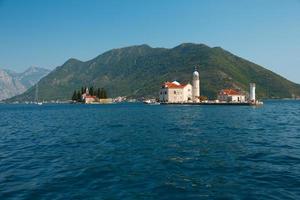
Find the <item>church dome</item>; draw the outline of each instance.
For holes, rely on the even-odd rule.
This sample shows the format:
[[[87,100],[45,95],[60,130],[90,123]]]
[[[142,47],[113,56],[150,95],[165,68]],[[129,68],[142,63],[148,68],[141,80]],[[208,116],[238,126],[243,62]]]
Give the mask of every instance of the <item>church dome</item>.
[[[180,85],[180,83],[176,81],[171,82],[176,85]]]
[[[199,77],[199,72],[198,71],[194,71],[193,74],[193,76],[195,76]]]

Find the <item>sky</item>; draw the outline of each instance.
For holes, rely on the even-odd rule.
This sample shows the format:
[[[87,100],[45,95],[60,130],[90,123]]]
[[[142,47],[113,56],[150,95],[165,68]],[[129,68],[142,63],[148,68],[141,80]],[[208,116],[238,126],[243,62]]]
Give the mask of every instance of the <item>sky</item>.
[[[76,58],[83,61],[91,59],[110,49],[142,44],[147,44],[153,47],[162,47],[171,48],[185,42],[202,43],[212,47],[219,46],[237,55],[267,68],[295,82],[300,83],[300,0],[186,0],[41,0],[0,0],[0,67],[20,72],[31,66],[36,66],[51,69],[61,65],[70,58]]]

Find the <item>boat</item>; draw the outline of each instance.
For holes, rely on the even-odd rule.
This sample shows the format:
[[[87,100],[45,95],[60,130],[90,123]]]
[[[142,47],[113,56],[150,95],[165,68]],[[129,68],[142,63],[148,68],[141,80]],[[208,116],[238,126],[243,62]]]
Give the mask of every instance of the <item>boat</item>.
[[[144,104],[153,105],[159,105],[161,104],[154,99],[148,99],[143,101]]]
[[[43,105],[43,103],[38,101],[38,82],[36,85],[35,95],[35,99],[34,104],[36,104],[40,106],[41,105]]]

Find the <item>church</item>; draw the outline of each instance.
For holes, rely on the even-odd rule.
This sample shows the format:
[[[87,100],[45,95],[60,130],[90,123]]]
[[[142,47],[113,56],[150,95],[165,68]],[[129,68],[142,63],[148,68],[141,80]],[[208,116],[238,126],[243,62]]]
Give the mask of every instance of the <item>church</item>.
[[[199,72],[195,69],[194,73],[193,71],[193,75],[192,86],[190,83],[184,84],[180,84],[180,83],[176,81],[170,82],[165,82],[161,87],[159,95],[159,101],[163,103],[184,103],[193,102],[195,103],[200,102],[200,79]]]

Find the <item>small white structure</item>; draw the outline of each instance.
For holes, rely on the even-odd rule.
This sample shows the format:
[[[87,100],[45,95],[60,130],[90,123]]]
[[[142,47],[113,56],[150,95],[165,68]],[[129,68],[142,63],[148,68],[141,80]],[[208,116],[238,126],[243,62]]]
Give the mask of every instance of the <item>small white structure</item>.
[[[162,86],[160,90],[159,98],[160,102],[171,103],[183,103],[188,102],[192,100],[192,85],[190,84],[182,85],[178,82],[176,81],[172,81],[174,82],[165,82]]]
[[[233,89],[224,89],[220,91],[218,95],[218,100],[221,102],[238,102],[243,103],[241,102],[246,102],[246,98],[245,95],[240,92]]]
[[[250,83],[250,99],[248,99],[252,102],[255,102],[256,100],[256,84],[254,83]]]
[[[192,98],[193,102],[198,102],[200,101],[199,97],[200,99],[200,78],[199,73],[195,68],[195,71],[193,73],[193,83],[192,94]]]

